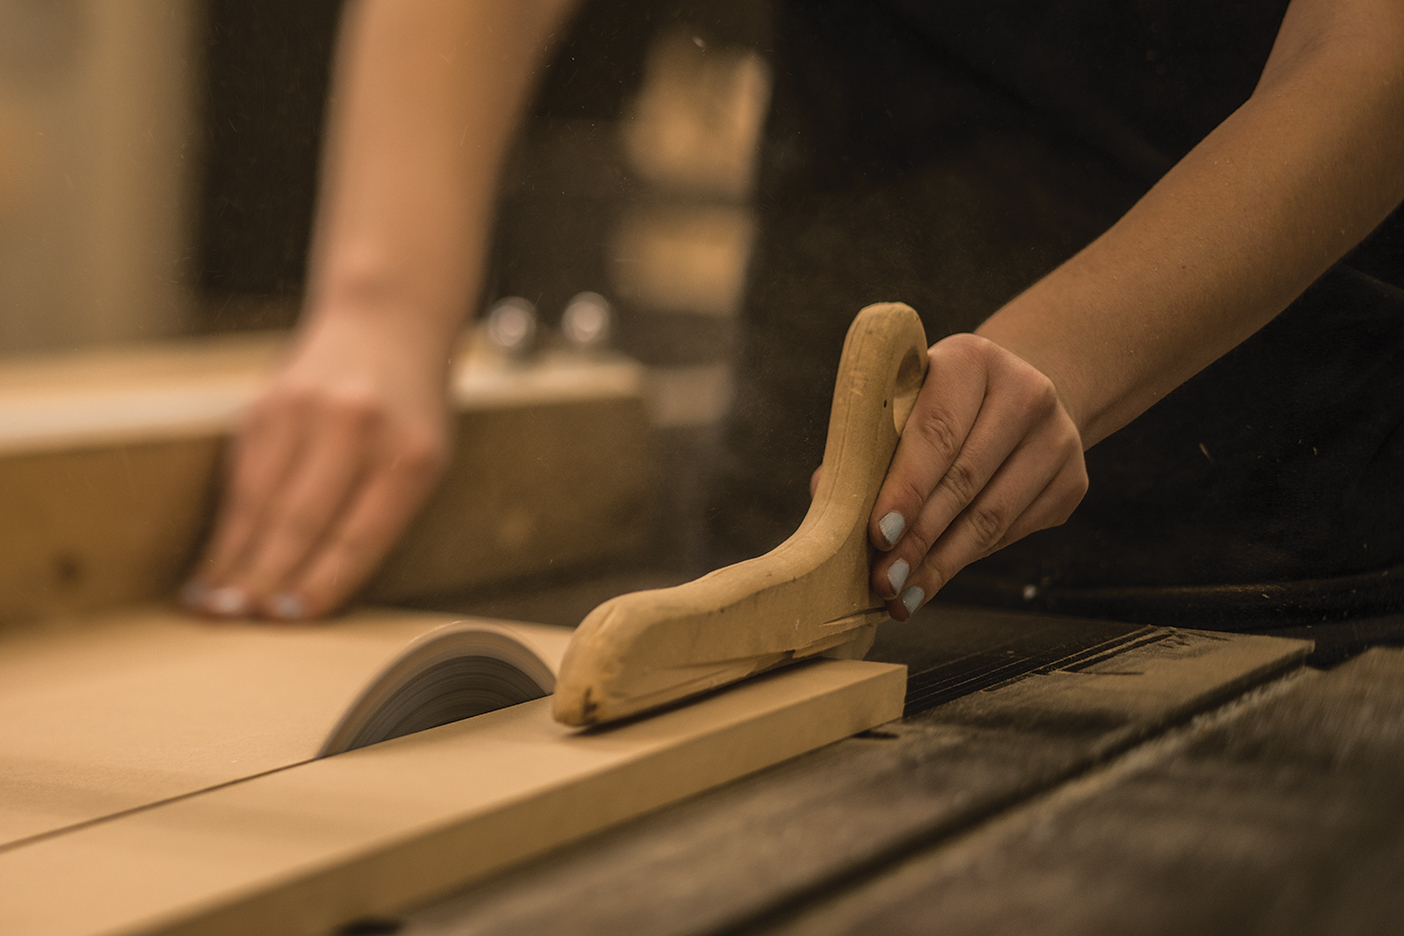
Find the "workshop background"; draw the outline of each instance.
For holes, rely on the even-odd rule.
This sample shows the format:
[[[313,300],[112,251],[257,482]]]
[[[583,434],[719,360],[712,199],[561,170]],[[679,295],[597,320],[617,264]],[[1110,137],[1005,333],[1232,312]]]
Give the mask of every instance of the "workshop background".
[[[909,666],[906,717],[523,865],[399,919],[357,921],[342,933],[775,933],[922,932],[1359,933],[1397,930],[1404,848],[1404,615],[1380,612],[1332,623],[1300,617],[1270,633],[1203,632],[1215,607],[1157,590],[1135,623],[928,605],[909,628],[885,624],[872,658]],[[212,420],[202,436],[125,423],[118,438],[94,432],[111,377],[127,402],[160,402],[195,389],[218,401],[247,398],[300,309],[338,4],[327,0],[0,0],[0,628],[171,596],[209,525],[222,424]],[[369,592],[376,600],[572,626],[599,601],[628,588],[685,581],[711,564],[712,492],[728,414],[737,404],[742,307],[757,237],[758,154],[773,91],[770,4],[759,0],[588,0],[560,44],[505,172],[492,270],[479,306],[518,296],[535,307],[541,336],[523,357],[503,347],[454,378],[463,437],[490,440],[479,460],[464,446],[442,493]],[[975,276],[970,252],[948,254],[942,312],[952,323],[1004,297],[1101,229],[1128,196],[1120,187],[1041,204],[1046,237],[982,209],[1004,184],[969,190],[936,173],[920,191],[992,218],[982,237],[1028,238],[999,276]],[[573,351],[560,329],[567,305],[582,292],[602,295],[615,314],[608,350]],[[563,462],[598,496],[578,517],[566,511]],[[1024,176],[1014,137],[987,164],[1002,180]],[[79,447],[43,434],[58,413],[91,433]],[[595,381],[587,397],[547,377],[565,372]],[[931,235],[970,244],[969,228],[954,223]],[[795,241],[795,256],[824,245]]]
[[[120,4],[0,0],[0,355],[39,361],[87,348],[142,344],[169,338],[289,329],[297,320],[305,276],[326,99],[340,3],[219,0]],[[505,171],[493,263],[478,311],[507,296],[533,303],[549,348],[570,298],[584,292],[603,295],[613,310],[610,345],[643,365],[652,469],[648,545],[573,564],[560,577],[647,565],[675,578],[708,563],[702,515],[719,433],[733,396],[737,324],[755,230],[752,199],[758,146],[770,96],[769,68],[762,54],[771,20],[768,3],[595,0],[584,5],[558,46]]]

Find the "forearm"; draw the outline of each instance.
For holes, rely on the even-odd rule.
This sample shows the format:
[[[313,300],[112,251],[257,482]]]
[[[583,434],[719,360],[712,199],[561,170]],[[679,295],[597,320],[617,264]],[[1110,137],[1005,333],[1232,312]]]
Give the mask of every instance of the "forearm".
[[[1014,352],[1050,377],[1088,447],[1111,433],[1262,326],[1380,222],[1404,197],[1404,59],[1404,17],[1399,0],[1297,0],[1288,14],[1258,89],[1250,100],[1199,145],[1103,236],[990,318],[977,332]]]
[[[552,33],[571,5],[570,0],[473,0],[363,0],[347,7],[340,39],[309,284],[307,308],[309,333],[336,322],[382,334],[393,333],[396,343],[442,357],[480,283],[500,166]]]
[[[364,582],[433,489],[448,458],[450,429],[446,399],[449,348],[479,284],[500,167],[549,39],[569,4],[563,0],[363,0],[347,7],[340,40],[306,307],[297,345],[269,386],[244,414],[214,536],[184,596],[192,607],[210,614],[298,619],[330,613]]]

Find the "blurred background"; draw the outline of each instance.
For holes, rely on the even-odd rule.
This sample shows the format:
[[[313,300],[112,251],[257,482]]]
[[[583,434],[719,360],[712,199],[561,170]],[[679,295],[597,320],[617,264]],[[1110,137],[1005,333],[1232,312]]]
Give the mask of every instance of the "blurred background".
[[[197,154],[201,151],[206,10],[188,3],[117,4],[73,1],[0,0],[0,353],[32,351],[175,333],[199,327],[198,301],[200,278],[194,238],[203,209],[204,166]]]
[[[329,72],[341,3],[329,0],[285,4],[261,0],[156,0],[117,4],[86,0],[0,0],[0,352],[9,353],[176,334],[287,327],[295,321],[302,291]],[[758,53],[769,23],[766,4],[725,0],[684,3],[649,0],[595,0],[586,4],[558,48],[506,177],[493,293],[526,295],[549,321],[573,294],[590,286],[607,295],[631,324],[618,332],[630,350],[648,353],[666,344],[667,316],[685,316],[716,333],[708,348],[724,345],[725,323],[735,312],[752,227],[746,207],[769,90],[767,67]]]
[[[336,0],[139,0],[0,0],[0,376],[31,373],[25,367],[92,359],[91,354],[180,339],[284,331],[297,322],[305,277],[327,93],[341,3]],[[770,6],[753,0],[588,0],[556,47],[504,175],[491,269],[478,309],[515,295],[534,305],[545,346],[557,342],[568,301],[584,291],[604,297],[613,316],[610,349],[641,363],[652,480],[646,562],[688,574],[704,565],[704,474],[714,462],[723,419],[732,401],[739,314],[756,226],[753,204],[758,147],[772,91],[765,49],[771,24]],[[63,545],[64,568],[99,568],[107,560],[70,558],[100,547]],[[42,573],[55,595],[78,588],[71,574]],[[22,531],[26,551],[55,524],[37,520]],[[122,372],[139,376],[144,364],[128,356]],[[637,566],[641,552],[632,546],[622,560]]]

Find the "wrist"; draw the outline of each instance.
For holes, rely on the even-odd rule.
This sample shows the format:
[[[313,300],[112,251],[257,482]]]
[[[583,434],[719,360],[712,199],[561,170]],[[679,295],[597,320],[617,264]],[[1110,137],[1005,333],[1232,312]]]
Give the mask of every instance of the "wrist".
[[[337,346],[347,344],[397,355],[402,361],[435,373],[446,373],[466,304],[429,296],[404,286],[396,277],[361,274],[330,278],[312,290],[307,299],[298,343]]]
[[[1082,382],[1077,377],[1072,363],[1062,360],[1059,349],[1042,334],[1019,328],[1017,324],[996,314],[978,328],[975,334],[992,342],[1020,359],[1046,377],[1052,385],[1062,409],[1067,413],[1080,437],[1084,450],[1096,441],[1089,433],[1096,432],[1095,403],[1082,392]]]

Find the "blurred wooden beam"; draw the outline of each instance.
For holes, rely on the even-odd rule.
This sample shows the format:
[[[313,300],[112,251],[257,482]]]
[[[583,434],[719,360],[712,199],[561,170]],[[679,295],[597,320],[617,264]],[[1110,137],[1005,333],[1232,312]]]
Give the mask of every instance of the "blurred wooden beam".
[[[0,363],[0,623],[89,611],[170,594],[187,573],[213,517],[224,441],[285,350],[286,334],[245,334],[28,359]],[[473,356],[465,346],[456,363],[451,396],[459,415],[453,462],[438,490],[366,593],[379,601],[402,601],[632,557],[647,539],[652,521],[654,469],[642,369],[628,360],[560,355],[521,365]]]

